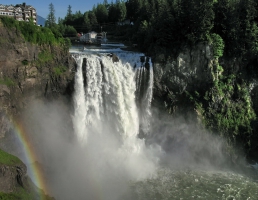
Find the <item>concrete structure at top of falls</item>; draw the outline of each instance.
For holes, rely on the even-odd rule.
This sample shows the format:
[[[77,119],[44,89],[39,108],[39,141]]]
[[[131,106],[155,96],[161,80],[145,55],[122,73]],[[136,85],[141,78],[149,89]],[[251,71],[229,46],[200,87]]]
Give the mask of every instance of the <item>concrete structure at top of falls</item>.
[[[89,140],[92,134],[112,134],[125,145],[137,151],[138,146],[135,146],[135,141],[139,132],[139,127],[143,128],[143,132],[147,132],[151,115],[150,108],[152,96],[153,76],[152,64],[150,60],[145,60],[139,59],[144,55],[139,53],[119,51],[115,53],[118,59],[114,60],[113,54],[100,52],[97,54],[92,52],[73,54],[77,64],[77,69],[75,81],[74,106],[74,112],[73,121],[75,133],[80,143],[84,144]]]

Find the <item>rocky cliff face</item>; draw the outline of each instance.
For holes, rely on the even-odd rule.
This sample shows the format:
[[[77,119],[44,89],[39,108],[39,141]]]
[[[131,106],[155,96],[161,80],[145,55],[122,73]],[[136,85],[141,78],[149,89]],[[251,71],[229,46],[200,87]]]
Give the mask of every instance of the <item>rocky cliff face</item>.
[[[19,187],[28,187],[28,184],[26,178],[27,169],[25,165],[22,163],[21,163],[14,166],[11,166],[0,164],[0,191],[3,192],[8,193],[15,192],[18,186]]]
[[[198,124],[204,124],[213,131],[225,136],[230,142],[244,146],[247,153],[253,159],[258,159],[257,155],[258,149],[256,142],[257,138],[258,124],[255,118],[258,114],[258,103],[257,99],[258,95],[257,79],[253,78],[248,79],[248,75],[241,75],[241,69],[245,68],[244,63],[238,59],[221,61],[213,57],[213,51],[212,46],[202,43],[191,48],[186,48],[178,54],[177,58],[171,58],[165,62],[158,62],[154,64],[154,98],[153,105],[161,109],[174,116],[178,116],[193,120]]]
[[[231,67],[234,71],[231,71],[231,73],[237,73],[240,69],[240,61],[230,62],[230,61],[219,63],[218,60],[213,57],[212,50],[212,46],[205,43],[201,43],[191,48],[186,48],[181,52],[180,52],[176,58],[172,58],[164,63],[160,62],[155,63],[154,70],[155,75],[154,76],[155,79],[154,84],[154,102],[157,105],[161,103],[165,108],[171,103],[175,105],[177,100],[178,102],[178,97],[185,92],[203,91],[207,90],[211,87],[215,80],[218,80],[221,75],[229,72],[224,72],[224,67],[226,70]],[[249,80],[249,90],[252,95],[253,102],[253,106],[257,113],[258,101],[256,101],[257,95],[257,80]],[[222,67],[218,66],[222,64]]]
[[[18,158],[12,155],[5,152],[0,149],[0,199],[30,199],[37,200],[42,199],[47,200],[51,200],[55,199],[46,195],[45,195],[43,191],[37,188],[31,180],[27,175],[27,168],[23,162]]]
[[[64,49],[59,46],[52,46],[44,45],[40,46],[35,44],[31,44],[25,41],[20,33],[13,30],[6,29],[1,23],[0,26],[0,105],[1,103],[0,112],[0,118],[1,122],[0,133],[0,137],[4,137],[4,135],[8,129],[8,126],[3,116],[7,114],[13,116],[18,116],[21,110],[26,108],[29,104],[30,100],[36,98],[44,98],[49,99],[62,98],[70,93],[72,89],[73,74],[75,66],[75,62],[70,55],[67,49]]]
[[[154,104],[161,105],[171,113],[177,109],[177,102],[182,100],[177,99],[183,97],[182,94],[187,91],[195,91],[201,90],[206,87],[207,89],[216,77],[216,61],[213,57],[210,46],[204,43],[203,43],[196,46],[191,49],[187,48],[183,51],[175,58],[170,59],[164,63],[155,63],[154,70],[154,79],[155,77],[154,86]]]

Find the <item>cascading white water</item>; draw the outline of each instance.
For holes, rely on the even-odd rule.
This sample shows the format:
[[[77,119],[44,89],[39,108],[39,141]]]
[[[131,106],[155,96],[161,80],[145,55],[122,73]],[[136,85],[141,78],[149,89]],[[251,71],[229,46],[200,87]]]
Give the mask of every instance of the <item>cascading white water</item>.
[[[109,178],[113,180],[114,176],[110,177],[102,169],[107,169],[120,175],[115,181],[121,181],[119,185],[130,180],[140,180],[146,178],[155,173],[159,163],[158,155],[163,151],[158,147],[150,146],[146,147],[144,139],[138,138],[140,124],[143,123],[139,116],[145,115],[149,108],[152,91],[152,77],[148,77],[147,85],[142,81],[145,85],[146,91],[142,90],[143,95],[139,94],[141,101],[147,101],[143,109],[138,107],[142,105],[136,103],[136,83],[140,79],[144,79],[137,75],[138,70],[142,71],[140,76],[153,76],[151,66],[149,71],[145,70],[140,58],[143,54],[126,52],[116,52],[116,56],[119,58],[119,62],[113,62],[113,57],[108,53],[94,53],[91,52],[82,54],[73,54],[78,64],[76,74],[74,99],[75,111],[73,118],[74,122],[74,130],[79,142],[83,148],[86,148],[86,152],[94,153],[89,160],[95,160],[91,163],[94,167],[93,173],[101,171],[103,183],[110,182]],[[101,161],[94,161],[101,156]],[[81,98],[85,93],[85,99]],[[79,107],[77,105],[85,105]]]
[[[77,72],[75,76],[75,84],[74,103],[74,110],[73,122],[74,130],[77,136],[79,141],[83,142],[86,138],[85,137],[86,125],[85,123],[86,119],[86,115],[85,110],[86,112],[85,93],[84,88],[82,82],[83,84],[82,65],[82,59],[78,55],[74,57],[77,63],[78,69],[77,67]]]
[[[76,136],[81,143],[86,143],[91,134],[105,134],[104,131],[111,132],[117,135],[127,149],[132,149],[138,152],[142,145],[143,141],[139,141],[137,138],[140,122],[144,127],[148,127],[148,120],[150,116],[150,107],[152,96],[153,74],[151,63],[148,71],[146,70],[140,60],[141,53],[115,52],[119,59],[119,62],[113,62],[112,56],[106,53],[93,54],[91,51],[91,54],[87,53],[83,54],[76,54],[77,68],[75,84],[74,105],[75,105],[74,122],[74,128]],[[141,103],[137,105],[143,108],[137,109],[135,94],[137,95]],[[137,90],[138,94],[136,92],[136,84],[139,89],[141,84],[145,84],[143,89]],[[148,80],[147,85],[142,81],[145,81]],[[139,119],[139,115],[141,116],[142,120]],[[147,79],[141,77],[145,77],[148,76]]]
[[[145,67],[138,68],[137,73],[136,71],[137,91],[137,95],[139,99],[139,106],[141,110],[140,115],[140,125],[142,130],[144,134],[148,134],[150,126],[151,112],[151,105],[153,93],[153,72],[152,61],[145,63]]]
[[[229,159],[225,155],[225,143],[218,138],[201,131],[194,125],[181,119],[171,118],[162,113],[151,116],[150,107],[152,96],[153,75],[152,62],[146,63],[139,61],[142,54],[127,52],[115,52],[120,61],[113,63],[112,59],[109,54],[99,50],[95,53],[89,52],[82,53],[78,52],[72,52],[78,65],[75,77],[73,126],[70,126],[70,109],[59,101],[46,103],[36,101],[29,107],[23,117],[28,120],[28,126],[31,138],[35,140],[40,153],[40,160],[47,172],[48,184],[52,190],[54,198],[63,200],[78,199],[97,199],[101,200],[140,199],[182,199],[196,198],[209,199],[212,195],[213,199],[239,198],[239,195],[243,195],[244,199],[256,199],[258,185],[252,181],[221,174],[199,173],[199,170],[210,170],[223,169]],[[151,117],[153,122],[151,127],[150,134],[142,139],[138,135],[141,129],[148,128],[148,123],[143,120]],[[71,141],[74,132],[77,140]],[[132,198],[125,198],[126,192]],[[199,169],[195,174],[194,169]]]

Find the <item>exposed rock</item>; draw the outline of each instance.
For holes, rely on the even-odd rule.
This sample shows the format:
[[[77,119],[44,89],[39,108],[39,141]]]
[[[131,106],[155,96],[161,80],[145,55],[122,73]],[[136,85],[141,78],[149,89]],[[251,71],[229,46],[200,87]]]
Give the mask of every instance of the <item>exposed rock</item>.
[[[74,69],[76,65],[74,60],[69,53],[67,49],[63,49],[62,47],[45,45],[38,45],[29,43],[25,41],[19,32],[9,30],[0,25],[0,37],[6,39],[0,41],[0,101],[1,105],[0,112],[8,112],[9,115],[19,115],[20,110],[25,108],[30,98],[39,98],[43,97],[48,99],[59,98],[67,93],[72,92],[71,85],[73,83]],[[47,52],[52,58],[44,62],[40,60],[39,55],[45,52]],[[56,73],[54,69],[58,67],[62,68],[62,73]]]
[[[24,187],[28,187],[28,184],[26,178],[26,174],[27,170],[26,166],[22,163],[21,164],[13,166],[11,166],[0,164],[0,191],[6,193],[15,192],[18,186]]]
[[[10,130],[10,125],[8,119],[6,117],[4,112],[0,112],[0,139],[4,138],[6,133]],[[3,109],[5,109],[4,107]]]
[[[112,53],[111,53],[107,55],[111,57],[113,62],[119,62],[119,59],[116,54]]]
[[[162,105],[162,103],[165,108],[168,105],[175,104],[176,99],[174,98],[182,94],[186,91],[194,91],[201,90],[209,85],[216,78],[214,74],[215,69],[213,68],[216,64],[216,59],[213,58],[211,48],[208,44],[202,43],[197,45],[191,49],[186,48],[175,58],[171,58],[165,63],[154,63],[154,99],[154,105]]]
[[[46,200],[54,200],[54,198],[47,195],[33,183],[27,174],[27,168],[25,164],[18,158],[12,155],[5,152],[0,149],[0,191],[1,193],[5,193],[5,198],[7,199],[9,194],[11,199],[18,198],[16,199],[27,199],[27,198],[35,200],[45,199]],[[22,194],[21,198],[20,198],[21,192],[22,190]]]
[[[6,150],[15,149],[14,143],[5,143],[12,139],[12,127],[10,124],[9,120],[15,117],[19,118],[21,112],[29,106],[32,99],[46,99],[50,100],[57,99],[69,100],[69,97],[73,90],[73,80],[75,64],[74,60],[70,57],[69,52],[63,50],[56,47],[50,48],[50,52],[54,55],[54,59],[41,65],[37,64],[38,54],[47,47],[33,46],[23,41],[23,43],[15,45],[10,44],[9,48],[0,46],[0,108],[0,138],[1,142],[0,147]],[[26,174],[25,166],[21,165],[25,167],[17,166],[8,167],[4,166],[0,166],[0,192],[11,192],[15,190],[15,185],[23,185],[25,189],[29,183],[26,180],[30,178]],[[61,66],[65,68],[65,71],[61,74],[56,74],[54,70],[55,66]],[[28,49],[22,53],[19,46],[23,45],[23,49]],[[29,64],[25,65],[21,61],[27,60]],[[6,31],[0,27],[0,34]],[[36,60],[33,59],[35,55]],[[19,47],[19,50],[15,48]]]

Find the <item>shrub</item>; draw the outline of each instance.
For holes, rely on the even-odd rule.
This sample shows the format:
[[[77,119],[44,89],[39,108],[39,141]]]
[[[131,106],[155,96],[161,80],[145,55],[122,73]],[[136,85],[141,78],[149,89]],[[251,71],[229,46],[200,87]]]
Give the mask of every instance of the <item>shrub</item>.
[[[213,55],[215,58],[219,58],[219,57],[223,56],[224,48],[225,47],[223,39],[220,36],[220,35],[214,33],[210,35],[210,39],[213,47]]]
[[[0,79],[0,84],[8,86],[13,86],[15,84],[13,80],[7,77],[3,79]]]
[[[49,51],[45,50],[46,51],[43,51],[38,54],[38,62],[43,63],[45,63],[52,60],[53,58],[53,57]]]
[[[24,59],[26,60],[21,61],[23,65],[28,65],[29,61],[28,63],[28,60]]]
[[[17,25],[17,21],[13,18],[9,17],[1,17],[1,20],[4,26],[8,28],[11,28],[16,26]]]
[[[66,71],[66,67],[64,66],[57,66],[59,67],[54,67],[53,70],[55,76],[59,76]]]
[[[12,155],[7,153],[7,152],[4,151],[0,149],[0,163],[2,164],[9,165],[13,165],[20,164],[21,162],[21,160],[15,156]]]
[[[26,41],[36,44],[43,45],[41,44],[57,45],[61,45],[66,47],[66,45],[70,45],[65,38],[62,37],[57,28],[52,30],[46,27],[41,27],[34,25],[33,21],[28,22],[18,21],[13,18],[7,17],[1,17],[1,22],[2,20],[3,25],[9,29],[11,29],[15,27],[17,32],[21,32],[21,33]]]

